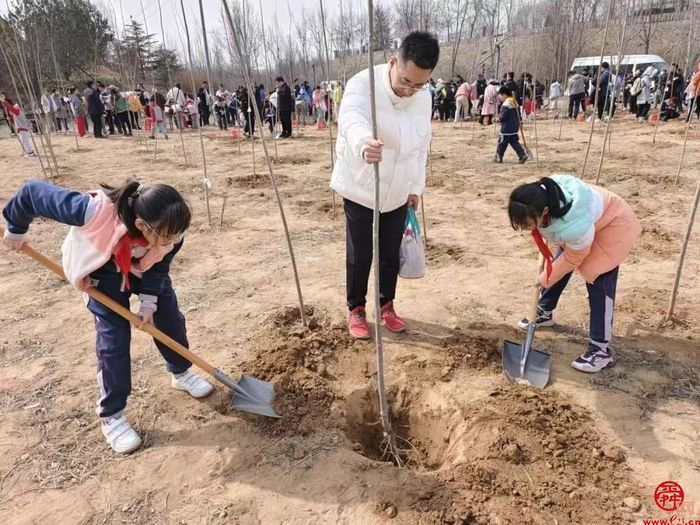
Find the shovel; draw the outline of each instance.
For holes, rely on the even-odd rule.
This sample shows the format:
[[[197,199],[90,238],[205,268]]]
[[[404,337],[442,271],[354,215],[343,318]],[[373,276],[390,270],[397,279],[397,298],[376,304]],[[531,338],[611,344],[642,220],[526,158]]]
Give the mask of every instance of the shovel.
[[[540,295],[540,287],[535,287],[534,295],[528,318],[529,322],[525,343],[522,345],[505,340],[502,361],[503,372],[510,383],[525,383],[542,390],[548,383],[550,372],[551,358],[548,353],[532,348],[536,326],[537,312]],[[543,270],[544,258],[540,255],[538,275]]]
[[[214,367],[203,359],[149,323],[143,324],[140,318],[128,309],[124,307],[96,288],[92,286],[84,290],[89,296],[121,316],[137,327],[185,358],[232,390],[234,394],[229,409],[235,409],[274,418],[280,418],[273,408],[271,404],[275,394],[271,384],[245,375],[241,376],[240,382],[236,382],[219,369]],[[25,244],[21,251],[60,277],[66,279],[62,267],[57,263]],[[0,236],[5,232],[0,227]]]
[[[519,123],[519,129],[523,142],[523,146],[526,153],[528,159],[531,160],[535,158],[531,150],[527,146],[522,121],[520,116],[519,105],[516,109],[516,113],[518,117]]]

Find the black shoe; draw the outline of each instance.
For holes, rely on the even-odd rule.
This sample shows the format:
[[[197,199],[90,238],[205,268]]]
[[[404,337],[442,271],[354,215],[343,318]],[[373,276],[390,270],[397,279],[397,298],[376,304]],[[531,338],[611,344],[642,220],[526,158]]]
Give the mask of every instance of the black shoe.
[[[545,327],[550,327],[554,325],[553,316],[552,312],[546,312],[539,307],[538,306],[536,322],[535,324],[536,328]],[[526,331],[528,329],[530,322],[527,318],[522,318],[518,323],[519,328]]]
[[[519,162],[520,164],[524,164],[528,159],[528,157],[526,156],[519,158]]]

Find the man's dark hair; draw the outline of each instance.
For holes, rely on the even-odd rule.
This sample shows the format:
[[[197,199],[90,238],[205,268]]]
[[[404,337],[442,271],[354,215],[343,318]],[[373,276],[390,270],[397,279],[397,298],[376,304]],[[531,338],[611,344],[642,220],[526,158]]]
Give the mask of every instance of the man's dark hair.
[[[439,43],[435,36],[428,32],[414,31],[406,36],[401,43],[399,50],[399,57],[404,61],[412,61],[419,69],[433,70],[436,66],[439,60],[440,50]]]
[[[508,72],[507,77],[510,80],[514,79],[515,73],[513,72]]]
[[[181,83],[177,82],[175,85],[176,88],[181,89]]]
[[[92,88],[92,87],[95,83],[95,82],[91,80],[86,82],[86,87],[91,88]]]
[[[512,90],[509,88],[505,86],[503,86],[499,88],[498,93],[501,94],[505,95],[509,97],[512,96]]]
[[[276,82],[284,82],[284,80],[282,76],[278,76],[277,78],[276,76]]]
[[[601,66],[603,67],[601,68],[608,69],[610,67],[608,62],[606,60],[605,62],[602,62]]]
[[[100,87],[104,88],[105,86],[105,84],[101,82],[98,82],[98,87]]]

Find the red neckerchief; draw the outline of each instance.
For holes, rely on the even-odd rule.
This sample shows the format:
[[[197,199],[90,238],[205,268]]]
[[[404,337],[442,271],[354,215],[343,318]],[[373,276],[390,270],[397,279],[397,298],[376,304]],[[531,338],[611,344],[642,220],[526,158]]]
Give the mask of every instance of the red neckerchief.
[[[131,259],[132,261],[131,249],[132,245],[143,246],[148,246],[148,242],[141,237],[132,237],[128,234],[125,234],[118,242],[114,251],[114,261],[123,277],[123,287],[127,290],[130,288],[129,275],[131,267]]]
[[[547,280],[548,282],[552,272],[553,255],[543,238],[538,228],[534,228],[531,233],[534,240],[540,252],[543,256],[545,260],[546,264],[546,272]]]

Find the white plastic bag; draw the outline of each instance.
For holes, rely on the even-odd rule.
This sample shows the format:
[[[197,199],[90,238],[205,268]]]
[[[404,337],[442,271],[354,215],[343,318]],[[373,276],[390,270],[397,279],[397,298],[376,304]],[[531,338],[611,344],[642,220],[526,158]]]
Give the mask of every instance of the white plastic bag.
[[[424,277],[426,265],[424,249],[416,216],[413,208],[409,208],[407,214],[405,229],[400,250],[400,262],[399,277],[406,279],[416,279]]]

